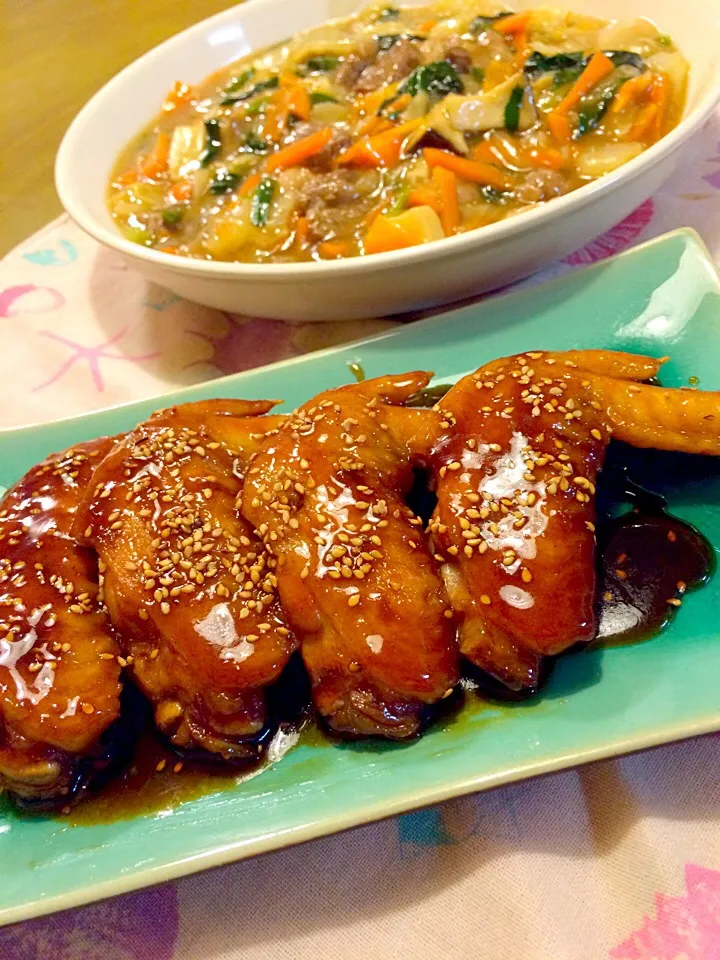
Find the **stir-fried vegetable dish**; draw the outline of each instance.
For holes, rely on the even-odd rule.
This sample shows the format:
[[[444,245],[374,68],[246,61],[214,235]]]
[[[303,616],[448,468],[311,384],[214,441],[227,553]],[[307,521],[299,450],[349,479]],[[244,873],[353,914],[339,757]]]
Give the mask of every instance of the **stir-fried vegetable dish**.
[[[405,248],[482,227],[554,199],[611,172],[641,154],[679,122],[684,104],[689,67],[670,39],[649,21],[610,22],[544,7],[518,13],[487,3],[458,0],[421,7],[374,6],[349,19],[329,23],[223,69],[195,87],[176,82],[154,123],[127,147],[112,176],[109,194],[110,211],[124,235],[135,242],[168,253],[204,259],[261,263],[338,259]]]

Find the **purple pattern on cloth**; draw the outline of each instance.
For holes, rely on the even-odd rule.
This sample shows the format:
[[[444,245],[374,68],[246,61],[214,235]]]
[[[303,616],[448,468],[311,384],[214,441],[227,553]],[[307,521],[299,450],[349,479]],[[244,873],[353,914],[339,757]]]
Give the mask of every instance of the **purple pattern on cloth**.
[[[720,190],[720,169],[719,169],[713,173],[708,175],[703,178],[709,185],[716,189]]]
[[[19,316],[26,314],[49,312],[61,308],[65,303],[65,298],[61,292],[52,288],[35,286],[35,284],[24,284],[12,286],[0,291],[0,318],[6,318]],[[45,293],[49,295],[48,302],[44,305],[25,308],[16,306],[28,295]]]
[[[656,895],[656,917],[645,917],[643,926],[622,943],[611,950],[609,955],[612,960],[698,960],[720,960],[720,872],[693,864],[687,864],[685,868],[686,896],[670,897],[660,893]]]
[[[654,215],[654,207],[653,200],[649,199],[613,228],[593,240],[580,250],[574,252],[565,258],[563,262],[572,266],[581,266],[595,263],[614,255],[625,249],[638,239],[651,222]]]
[[[113,337],[98,345],[91,347],[86,347],[78,343],[47,330],[40,331],[41,334],[70,348],[73,352],[52,377],[33,388],[33,392],[37,392],[47,388],[58,381],[78,362],[82,360],[86,361],[95,387],[98,392],[104,392],[105,385],[100,366],[100,358],[117,360],[134,363],[155,359],[161,355],[158,351],[142,355],[127,356],[120,354],[106,352],[108,347],[121,341],[129,331],[130,327],[124,327]]]
[[[230,326],[229,334],[223,339],[215,341],[215,354],[212,362],[224,375],[250,369],[298,355],[299,351],[292,346],[291,339],[295,327],[280,320],[262,319],[235,320],[232,316],[227,315]],[[195,331],[189,331],[198,337],[203,335]]]
[[[0,959],[5,960],[173,960],[178,935],[179,919],[176,888],[171,883],[145,891],[115,898],[81,909],[69,911],[5,928],[0,930]]]

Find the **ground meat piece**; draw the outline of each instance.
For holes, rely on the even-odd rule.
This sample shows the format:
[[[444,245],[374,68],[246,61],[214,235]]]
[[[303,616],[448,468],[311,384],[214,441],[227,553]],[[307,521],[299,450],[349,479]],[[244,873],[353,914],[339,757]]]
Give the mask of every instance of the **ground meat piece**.
[[[309,221],[309,234],[314,239],[322,239],[334,234],[343,232],[349,222],[369,211],[373,201],[372,196],[378,186],[378,175],[376,171],[338,170],[331,173],[317,176],[310,182],[306,184],[301,192],[301,201]]]
[[[455,68],[458,73],[469,73],[472,67],[472,58],[469,52],[459,45],[453,45],[447,49],[444,55],[444,59],[450,63]]]
[[[396,82],[406,77],[421,61],[421,56],[417,44],[409,39],[403,38],[395,43],[389,50],[380,52],[377,57],[375,63],[365,68],[360,75],[355,84],[355,89],[360,92],[368,92],[390,83]]]
[[[306,161],[306,167],[311,170],[318,173],[328,173],[333,170],[335,158],[352,144],[352,137],[348,134],[336,130],[332,139],[322,151]]]
[[[515,195],[522,203],[537,203],[561,196],[568,192],[569,188],[566,178],[558,172],[550,169],[538,169],[529,172],[526,176],[523,183],[515,189]]]
[[[452,35],[448,37],[429,38],[422,46],[423,62],[428,63],[446,60],[460,73],[469,73],[473,65],[472,57],[469,51],[465,46],[460,35]]]
[[[352,55],[339,66],[336,75],[336,81],[342,86],[348,89],[352,89],[365,69],[370,66],[371,61],[367,59]]]
[[[352,140],[349,134],[335,128],[332,138],[325,148],[319,153],[305,161],[304,166],[316,172],[328,172],[332,170],[334,159],[351,144]],[[295,124],[283,142],[283,146],[305,138],[322,129],[324,125],[314,121],[303,121]]]

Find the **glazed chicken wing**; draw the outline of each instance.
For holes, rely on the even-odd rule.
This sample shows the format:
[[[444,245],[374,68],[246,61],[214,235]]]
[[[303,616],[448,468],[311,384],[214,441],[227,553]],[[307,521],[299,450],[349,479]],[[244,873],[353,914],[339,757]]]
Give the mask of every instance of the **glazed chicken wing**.
[[[437,478],[438,505],[430,529],[454,609],[460,614],[460,650],[471,662],[514,691],[537,687],[541,657],[561,652],[578,641],[589,641],[595,636],[595,482],[611,434],[632,444],[697,453],[719,453],[720,395],[668,389],[633,382],[655,376],[662,361],[614,352],[591,351],[556,354],[534,352],[493,362],[460,381],[438,404],[446,432],[432,456]]]
[[[428,383],[428,374],[416,373],[363,382],[323,393],[295,413],[263,446],[247,475],[242,508],[276,558],[281,601],[302,644],[302,655],[311,679],[315,707],[333,730],[354,735],[378,735],[399,740],[418,732],[428,707],[450,693],[458,678],[457,654],[447,596],[422,530],[422,523],[405,504],[403,499],[413,482],[412,451],[424,451],[437,429],[438,417],[433,411],[405,409],[398,405]]]
[[[247,462],[265,434],[276,429],[280,418],[260,416],[273,407],[269,402],[211,401],[184,405],[161,411],[130,433],[97,468],[80,521],[87,541],[99,551],[107,610],[121,637],[125,657],[140,687],[153,704],[156,724],[176,747],[241,762],[258,757],[271,731],[265,689],[277,680],[296,646],[278,601],[274,559],[237,510]]]
[[[97,559],[70,534],[73,519],[95,465],[114,443],[104,438],[52,456],[34,468],[4,496],[0,510],[0,783],[14,794],[21,804],[39,808],[72,802],[101,774],[126,757],[130,743],[124,739],[119,720],[121,701],[119,649],[98,599]]]

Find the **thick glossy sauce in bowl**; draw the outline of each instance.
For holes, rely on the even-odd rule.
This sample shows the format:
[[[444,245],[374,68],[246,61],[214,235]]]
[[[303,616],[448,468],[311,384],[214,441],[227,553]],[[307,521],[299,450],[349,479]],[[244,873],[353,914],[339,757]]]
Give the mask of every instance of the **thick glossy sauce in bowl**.
[[[159,117],[124,150],[111,177],[108,200],[113,218],[128,239],[165,252],[202,259],[259,263],[340,259],[404,248],[472,230],[527,210],[589,183],[635,158],[678,123],[684,106],[688,66],[669,38],[648,21],[609,22],[543,7],[516,14],[496,4],[456,1],[402,8],[376,5],[351,18],[305,32],[289,42],[226,67],[193,88],[179,81],[166,99]]]

